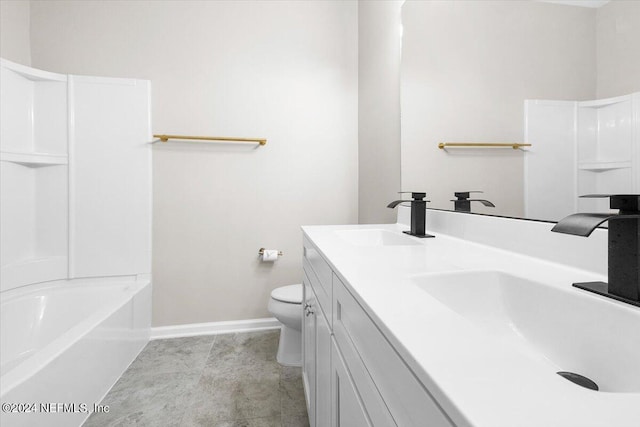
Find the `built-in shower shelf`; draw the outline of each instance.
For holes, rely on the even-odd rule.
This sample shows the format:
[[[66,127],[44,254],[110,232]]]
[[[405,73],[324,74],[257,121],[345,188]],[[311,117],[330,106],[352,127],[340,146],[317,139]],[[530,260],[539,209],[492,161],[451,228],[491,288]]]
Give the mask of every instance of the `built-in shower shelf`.
[[[13,152],[4,152],[0,152],[0,160],[14,163],[29,167],[37,167],[55,165],[64,165],[68,164],[68,156],[63,154],[43,153],[29,153],[25,152],[21,153]]]
[[[632,161],[588,161],[584,162],[579,162],[578,169],[587,171],[598,172],[602,172],[610,170],[630,168],[632,167]]]

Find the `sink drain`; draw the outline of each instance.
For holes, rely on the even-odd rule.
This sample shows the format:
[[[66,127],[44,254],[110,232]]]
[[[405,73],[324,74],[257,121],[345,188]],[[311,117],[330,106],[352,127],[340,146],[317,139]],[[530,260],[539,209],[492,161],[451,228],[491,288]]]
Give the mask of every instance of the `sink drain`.
[[[598,385],[593,381],[586,377],[572,372],[561,371],[556,373],[569,381],[570,381],[578,385],[586,388],[591,390],[598,391],[599,389]]]

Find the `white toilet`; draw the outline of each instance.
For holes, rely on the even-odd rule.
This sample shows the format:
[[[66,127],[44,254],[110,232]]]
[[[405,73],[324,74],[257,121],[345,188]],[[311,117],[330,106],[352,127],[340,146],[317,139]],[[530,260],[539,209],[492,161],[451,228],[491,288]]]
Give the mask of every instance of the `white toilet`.
[[[303,292],[301,283],[277,288],[272,291],[270,300],[268,306],[270,312],[282,325],[277,356],[278,363],[285,366],[296,366],[298,367],[302,365],[302,343],[301,339],[302,319],[302,306]]]

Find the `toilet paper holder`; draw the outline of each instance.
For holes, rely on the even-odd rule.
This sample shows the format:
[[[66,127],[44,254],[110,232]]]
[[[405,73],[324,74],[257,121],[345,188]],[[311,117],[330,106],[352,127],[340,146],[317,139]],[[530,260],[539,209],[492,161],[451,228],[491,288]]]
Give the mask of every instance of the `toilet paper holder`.
[[[265,248],[260,248],[258,252],[259,256],[262,256],[264,254]],[[283,256],[283,252],[282,251],[278,251],[278,256]]]

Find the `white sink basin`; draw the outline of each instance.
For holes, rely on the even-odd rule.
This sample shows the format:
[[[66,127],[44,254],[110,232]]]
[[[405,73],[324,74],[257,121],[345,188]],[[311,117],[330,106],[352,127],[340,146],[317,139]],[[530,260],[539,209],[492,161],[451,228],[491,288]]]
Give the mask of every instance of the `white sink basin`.
[[[550,370],[574,372],[589,378],[598,384],[601,392],[640,393],[640,309],[574,288],[569,284],[565,287],[551,286],[495,271],[468,271],[462,272],[414,276],[410,279],[420,288],[491,337],[500,340],[500,344],[517,346],[543,364],[548,364]]]
[[[384,246],[403,246],[417,245],[421,244],[413,240],[413,238],[406,235],[392,232],[387,230],[377,229],[363,229],[361,230],[340,230],[335,232],[339,237],[348,243],[357,246],[377,247]]]

